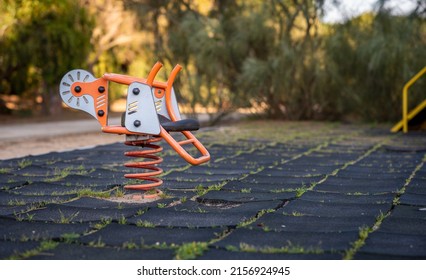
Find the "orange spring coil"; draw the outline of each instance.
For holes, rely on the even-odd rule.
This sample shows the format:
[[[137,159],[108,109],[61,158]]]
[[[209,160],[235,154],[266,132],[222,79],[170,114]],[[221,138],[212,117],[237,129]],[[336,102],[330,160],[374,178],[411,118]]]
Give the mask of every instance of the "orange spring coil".
[[[145,195],[144,198],[153,198],[158,196],[162,192],[155,188],[159,186],[164,182],[161,179],[154,177],[159,175],[164,171],[155,165],[160,164],[163,160],[159,155],[153,155],[160,152],[164,149],[161,146],[151,143],[160,141],[163,139],[160,137],[156,137],[148,140],[138,141],[126,141],[125,144],[129,146],[138,146],[142,148],[151,148],[148,150],[141,150],[125,152],[125,156],[142,158],[147,160],[135,162],[130,162],[123,165],[127,167],[144,169],[151,170],[143,173],[126,174],[123,176],[126,178],[136,179],[144,181],[149,181],[153,183],[148,183],[129,185],[124,186],[127,189],[138,190],[142,190],[146,191],[155,190],[157,194],[149,195]]]

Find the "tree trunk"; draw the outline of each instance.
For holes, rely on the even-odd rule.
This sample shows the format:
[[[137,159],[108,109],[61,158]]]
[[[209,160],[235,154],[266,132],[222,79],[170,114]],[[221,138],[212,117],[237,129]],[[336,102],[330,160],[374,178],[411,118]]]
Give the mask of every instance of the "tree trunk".
[[[58,86],[56,85],[53,86],[51,85],[44,84],[43,89],[43,93],[42,114],[45,116],[58,116],[62,111],[62,101],[59,94]]]

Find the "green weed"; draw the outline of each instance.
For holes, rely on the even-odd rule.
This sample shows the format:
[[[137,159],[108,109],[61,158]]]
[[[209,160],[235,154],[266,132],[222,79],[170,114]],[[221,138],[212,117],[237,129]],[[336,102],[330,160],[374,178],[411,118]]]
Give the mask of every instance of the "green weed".
[[[260,211],[256,214],[256,215],[250,218],[243,221],[237,225],[237,228],[245,227],[253,223],[265,214],[267,213],[271,213],[275,211],[274,209],[264,209]]]
[[[91,247],[97,248],[101,248],[105,247],[106,244],[105,243],[101,241],[101,237],[99,237],[98,240],[89,242],[88,246],[89,245]]]
[[[0,168],[0,174],[5,174],[11,171],[13,169],[9,168]]]
[[[124,189],[123,189],[119,187],[119,188],[116,189],[114,193],[115,197],[124,197],[125,193]]]
[[[153,228],[155,227],[155,224],[151,222],[143,220],[139,220],[136,222],[136,226],[140,227]]]
[[[22,206],[26,204],[27,203],[23,200],[13,199],[15,200],[9,200],[8,202],[8,206]]]
[[[61,240],[66,243],[75,243],[80,236],[79,234],[75,233],[65,233],[61,235]]]
[[[18,213],[14,213],[14,216],[17,221],[24,221],[24,220],[28,221],[32,221],[35,215],[36,214],[23,213],[25,214]]]
[[[281,247],[270,247],[268,246],[259,248],[245,243],[241,243],[240,246],[240,250],[244,252],[248,252],[270,254],[276,254],[280,253],[291,254],[322,254],[323,252],[322,248],[318,248],[310,247],[306,248],[302,246],[296,245],[292,245],[289,241],[289,245]]]
[[[168,205],[165,203],[157,203],[157,207],[160,208],[164,208]]]
[[[70,216],[65,216],[63,212],[59,209],[60,217],[58,223],[63,224],[68,224],[72,222],[79,214],[79,212],[78,211],[69,215]]]
[[[118,220],[118,223],[122,225],[125,225],[127,222],[126,218],[122,215]]]
[[[86,197],[103,198],[109,198],[111,197],[111,193],[108,191],[93,191],[92,189],[88,188],[85,188],[77,190],[77,193],[78,197]]]
[[[289,213],[284,213],[284,215],[299,217],[301,216],[305,216],[305,214],[300,212],[294,211],[292,213],[288,214]]]
[[[55,249],[59,244],[60,243],[51,240],[47,240],[41,242],[39,247],[35,248],[36,249],[29,250],[23,253],[19,254],[12,255],[12,256],[7,259],[15,260],[20,259],[25,259],[38,255],[43,252],[46,251]]]
[[[110,218],[107,219],[103,218],[102,217],[101,221],[93,225],[93,227],[95,230],[99,230],[106,227],[108,225],[112,222],[112,219]]]
[[[17,162],[18,167],[21,169],[22,169],[28,166],[32,165],[32,161],[29,159],[28,159],[25,158],[21,160]]]
[[[208,248],[208,243],[204,242],[190,242],[192,243],[187,243],[180,245],[176,251],[176,254],[175,259],[180,260],[186,260],[195,259],[203,254]]]
[[[124,242],[122,246],[123,249],[127,249],[131,250],[135,249],[139,249],[139,247],[136,243],[132,242]]]
[[[61,168],[55,168],[55,169],[52,175],[53,175],[53,177],[45,179],[44,181],[47,182],[56,182],[61,180],[68,176],[71,173],[72,169],[71,167],[66,167],[68,168],[59,169]],[[45,175],[48,176],[49,176],[49,174]]]

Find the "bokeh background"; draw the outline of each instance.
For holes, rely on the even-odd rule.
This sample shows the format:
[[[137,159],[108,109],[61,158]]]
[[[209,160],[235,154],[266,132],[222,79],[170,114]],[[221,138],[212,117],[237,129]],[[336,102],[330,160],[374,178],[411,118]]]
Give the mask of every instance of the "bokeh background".
[[[294,120],[325,120],[359,122],[392,122],[401,117],[401,92],[403,84],[426,65],[426,0],[385,1],[253,0],[248,1],[202,0],[1,0],[0,5],[0,115],[17,117],[58,116],[64,111],[58,92],[58,84],[65,72],[77,68],[86,69],[99,78],[105,71],[144,77],[156,61],[162,61],[165,66],[158,77],[164,81],[174,65],[178,63],[184,67],[178,77],[177,86],[181,110],[188,114],[205,113],[213,124],[231,113],[241,112],[255,117]],[[110,91],[111,111],[120,111],[127,89],[113,84]],[[425,79],[420,79],[410,90],[410,108],[424,99]],[[356,12],[357,5],[368,9]]]

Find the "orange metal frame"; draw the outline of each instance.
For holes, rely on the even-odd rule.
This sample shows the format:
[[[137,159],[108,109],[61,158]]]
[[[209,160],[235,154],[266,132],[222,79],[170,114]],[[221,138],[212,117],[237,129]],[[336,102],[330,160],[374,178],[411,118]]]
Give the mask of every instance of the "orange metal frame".
[[[172,121],[177,121],[178,119],[173,109],[172,102],[171,92],[174,81],[178,73],[183,68],[179,65],[176,65],[172,71],[167,82],[166,83],[154,81],[155,77],[162,66],[158,61],[153,67],[146,79],[129,76],[125,75],[109,73],[104,74],[100,80],[110,81],[125,85],[129,85],[134,82],[139,82],[144,83],[154,88],[154,92],[158,92],[165,93],[165,100],[167,111]],[[164,139],[177,153],[189,163],[193,165],[198,165],[206,162],[210,160],[210,155],[208,151],[198,139],[189,131],[181,131],[187,140],[177,142],[162,126],[161,128],[160,137]],[[124,127],[118,126],[106,126],[106,120],[99,116],[97,117],[102,126],[102,131],[106,133],[134,135],[144,135],[132,132],[131,132]],[[187,144],[193,144],[201,154],[201,157],[195,158],[188,153],[182,146]],[[98,86],[98,82],[96,81],[92,83],[96,93]],[[104,84],[104,82],[99,82],[100,84]]]
[[[106,73],[100,78],[88,81],[86,79],[80,80],[79,72],[77,72],[78,81],[74,81],[73,75],[69,73],[63,77],[72,82],[72,86],[67,83],[61,83],[68,87],[71,94],[77,98],[77,102],[85,102],[89,105],[89,101],[85,95],[90,95],[93,99],[93,104],[96,113],[91,113],[97,119],[101,126],[104,133],[131,135],[139,135],[141,140],[126,141],[125,144],[131,146],[137,146],[148,149],[125,152],[125,156],[142,158],[146,160],[126,163],[126,167],[138,168],[148,170],[144,172],[124,175],[128,178],[138,179],[146,182],[139,184],[125,186],[126,189],[142,190],[144,191],[155,190],[155,194],[145,194],[144,198],[152,198],[157,196],[162,192],[155,188],[159,186],[164,182],[156,177],[164,171],[156,165],[164,161],[161,157],[155,154],[162,151],[162,147],[154,143],[163,139],[183,158],[189,163],[193,165],[198,165],[206,162],[210,160],[210,155],[208,151],[198,139],[190,131],[180,131],[186,139],[181,141],[176,141],[169,132],[160,125],[159,135],[154,135],[143,133],[129,131],[126,127],[116,125],[112,126],[108,126],[108,88],[109,82],[113,82],[130,86],[132,83],[137,82],[145,84],[153,88],[153,93],[158,100],[164,98],[167,112],[172,122],[180,121],[175,111],[173,102],[176,102],[172,93],[172,87],[177,75],[182,68],[179,64],[175,66],[166,82],[155,81],[155,77],[162,67],[161,63],[157,62],[150,71],[146,79],[124,75],[111,73]],[[197,157],[190,155],[183,146],[189,144],[193,144],[201,155]],[[85,103],[77,103],[76,109]],[[63,91],[62,94],[66,93],[68,91]]]

